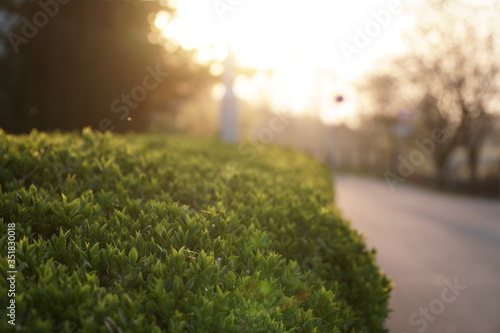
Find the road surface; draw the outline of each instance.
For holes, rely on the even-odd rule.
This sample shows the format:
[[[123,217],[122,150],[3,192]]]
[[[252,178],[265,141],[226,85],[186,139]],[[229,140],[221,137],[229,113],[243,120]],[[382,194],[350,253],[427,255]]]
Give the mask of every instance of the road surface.
[[[390,306],[394,310],[385,324],[391,333],[415,332],[440,333],[500,333],[500,199],[482,199],[442,193],[401,184],[397,184],[393,192],[384,181],[345,175],[336,176],[335,200],[344,217],[351,220],[352,226],[364,235],[369,247],[377,248],[377,261],[382,270],[392,279],[395,286],[392,292]]]

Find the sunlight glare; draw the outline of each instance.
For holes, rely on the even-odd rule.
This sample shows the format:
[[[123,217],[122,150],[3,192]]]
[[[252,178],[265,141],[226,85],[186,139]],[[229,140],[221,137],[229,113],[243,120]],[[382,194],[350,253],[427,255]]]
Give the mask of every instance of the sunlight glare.
[[[169,14],[165,11],[161,11],[157,13],[154,24],[157,29],[162,30],[166,29],[169,23]]]
[[[332,114],[345,117],[350,113],[354,115],[355,98],[349,98],[340,105],[327,105],[336,89],[331,82],[327,83],[330,97],[321,103],[313,100],[318,97],[313,88],[318,79],[318,69],[323,69],[327,72],[335,73],[337,81],[345,85],[375,65],[375,58],[401,51],[400,30],[408,23],[406,11],[415,0],[401,0],[402,13],[390,18],[390,24],[382,28],[376,43],[372,43],[360,51],[352,62],[347,61],[339,46],[343,42],[352,43],[357,28],[363,28],[367,22],[374,20],[372,12],[386,10],[390,3],[398,0],[356,0],[341,3],[328,0],[312,0],[306,3],[296,0],[281,0],[269,1],[261,0],[233,2],[232,10],[225,12],[223,21],[210,2],[195,4],[186,0],[178,0],[178,17],[170,22],[162,16],[157,17],[155,25],[162,28],[163,37],[176,39],[183,48],[199,50],[197,60],[201,62],[221,61],[225,58],[229,44],[235,55],[239,66],[254,68],[258,70],[272,70],[273,74],[266,88],[252,79],[240,86],[240,94],[252,98],[256,97],[256,92],[264,90],[268,100],[275,106],[286,106],[296,112],[300,110],[317,115],[329,120],[335,118]],[[214,72],[219,72],[219,68],[214,68]]]

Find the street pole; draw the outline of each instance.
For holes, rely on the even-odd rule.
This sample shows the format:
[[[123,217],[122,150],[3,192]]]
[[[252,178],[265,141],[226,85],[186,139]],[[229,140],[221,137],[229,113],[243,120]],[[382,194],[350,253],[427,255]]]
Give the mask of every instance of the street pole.
[[[234,54],[232,52],[231,47],[228,47],[228,54],[224,64],[224,81],[226,90],[222,100],[220,117],[219,130],[221,140],[225,142],[232,143],[237,143],[239,138],[238,113],[237,99],[233,90],[235,76],[236,66]]]

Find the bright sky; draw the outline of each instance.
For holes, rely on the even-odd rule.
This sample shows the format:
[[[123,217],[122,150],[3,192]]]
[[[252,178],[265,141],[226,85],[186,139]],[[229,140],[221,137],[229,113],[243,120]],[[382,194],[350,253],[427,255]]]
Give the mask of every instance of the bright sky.
[[[418,0],[352,0],[348,1],[314,0],[303,1],[293,0],[208,0],[204,1],[176,0],[179,17],[172,20],[167,16],[158,15],[155,25],[162,29],[165,37],[175,37],[184,48],[197,48],[200,61],[216,58],[221,60],[225,57],[227,45],[231,45],[240,66],[274,70],[273,75],[269,77],[262,73],[255,76],[252,81],[242,78],[237,80],[236,92],[242,98],[252,100],[265,98],[277,108],[284,108],[299,112],[318,113],[326,121],[337,120],[352,116],[356,107],[354,92],[349,83],[376,65],[376,59],[403,51],[403,47],[400,38],[400,32],[412,23],[413,4]],[[333,100],[338,95],[344,95],[345,102],[336,104]]]

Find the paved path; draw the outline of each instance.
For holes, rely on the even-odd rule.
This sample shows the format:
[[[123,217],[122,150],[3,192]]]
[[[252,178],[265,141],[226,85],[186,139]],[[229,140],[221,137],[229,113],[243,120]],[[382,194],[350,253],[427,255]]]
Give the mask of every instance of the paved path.
[[[375,180],[340,174],[336,179],[335,200],[344,217],[351,220],[353,226],[365,236],[368,246],[377,248],[377,260],[382,270],[391,277],[395,285],[391,299],[392,312],[386,324],[391,333],[413,332],[444,333],[500,333],[500,200],[479,199],[437,192],[400,184],[392,191],[384,181]]]

